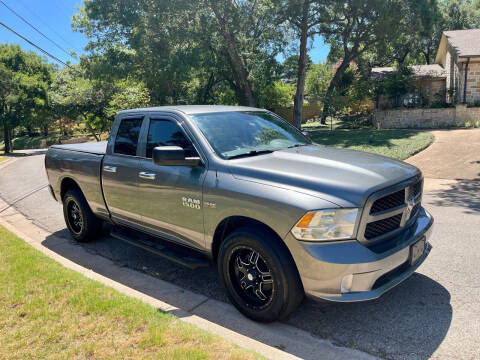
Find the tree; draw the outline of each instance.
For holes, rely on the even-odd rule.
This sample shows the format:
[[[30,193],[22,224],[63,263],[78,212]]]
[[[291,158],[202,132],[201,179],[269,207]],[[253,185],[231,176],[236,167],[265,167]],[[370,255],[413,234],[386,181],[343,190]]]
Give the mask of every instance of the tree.
[[[287,0],[281,3],[281,8],[284,10],[280,13],[280,17],[293,27],[295,33],[299,41],[296,93],[294,99],[294,103],[293,124],[299,128],[301,127],[304,97],[305,81],[307,67],[308,45],[308,40],[318,33],[318,27],[323,20],[322,15],[323,6],[320,1],[310,0]]]
[[[283,80],[288,81],[292,81],[297,82],[298,71],[298,67],[299,55],[292,55],[287,57],[282,64],[282,73],[281,75]],[[306,72],[310,69],[313,64],[311,58],[307,53],[306,58]]]
[[[332,66],[327,63],[321,63],[317,64],[312,64],[306,75],[305,94],[309,101],[315,101],[323,103],[325,98],[326,91],[333,76]]]
[[[4,141],[4,152],[8,153],[13,150],[12,141],[12,133],[14,128],[23,124],[28,128],[40,123],[45,119],[48,102],[48,86],[51,81],[52,66],[46,63],[44,59],[32,52],[25,52],[17,45],[5,45],[0,45],[0,116],[3,129]]]
[[[283,37],[281,27],[273,23],[275,14],[273,0],[251,0],[235,1],[205,0],[194,2],[183,0],[148,0],[113,2],[106,0],[86,0],[82,10],[74,18],[74,28],[85,33],[92,40],[88,47],[95,59],[96,64],[105,69],[101,58],[126,59],[126,68],[115,62],[114,67],[145,83],[155,103],[164,104],[188,103],[194,99],[208,101],[217,95],[222,97],[227,86],[235,92],[237,104],[255,106],[260,92],[265,90],[265,79],[269,79],[275,71],[275,55],[280,51]],[[192,94],[188,85],[193,84],[197,94]]]
[[[435,15],[433,18],[433,30],[425,36],[421,37],[415,44],[420,62],[430,64],[434,62],[437,49],[444,31],[471,29],[480,27],[480,0],[443,0],[438,3]]]
[[[150,102],[150,95],[146,86],[142,83],[125,79],[115,84],[116,90],[111,99],[106,110],[106,114],[109,118],[113,118],[119,110],[138,108],[147,107]]]
[[[320,32],[331,46],[331,55],[341,60],[329,85],[326,92],[326,99],[322,115],[322,122],[324,122],[329,112],[329,104],[333,99],[333,93],[351,62],[355,61],[368,52],[385,54],[392,45],[397,43],[397,41],[402,34],[411,31],[413,23],[422,23],[424,13],[416,11],[420,8],[424,9],[429,0],[366,0],[362,1],[350,0],[346,1],[328,0],[322,3],[324,21],[320,24]]]

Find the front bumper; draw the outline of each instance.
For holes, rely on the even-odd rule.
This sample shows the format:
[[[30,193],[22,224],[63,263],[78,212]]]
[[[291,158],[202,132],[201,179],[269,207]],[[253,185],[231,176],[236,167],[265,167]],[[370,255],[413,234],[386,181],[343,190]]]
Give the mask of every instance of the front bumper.
[[[433,229],[433,218],[427,211],[421,208],[416,222],[402,234],[389,241],[390,245],[387,250],[376,250],[370,249],[356,240],[339,242],[323,243],[310,243],[298,241],[290,233],[285,240],[292,253],[300,274],[306,295],[310,297],[339,302],[351,302],[369,300],[377,298],[409,277],[424,261],[432,248],[428,241]],[[409,265],[410,246],[423,239],[426,241],[424,253],[413,265]]]

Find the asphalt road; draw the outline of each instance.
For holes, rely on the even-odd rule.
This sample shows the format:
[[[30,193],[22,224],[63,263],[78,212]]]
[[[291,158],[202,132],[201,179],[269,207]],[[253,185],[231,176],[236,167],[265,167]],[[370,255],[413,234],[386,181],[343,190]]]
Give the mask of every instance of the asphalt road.
[[[412,277],[379,299],[370,302],[346,304],[322,303],[306,300],[298,311],[291,316],[287,323],[337,344],[357,349],[386,359],[480,359],[480,269],[480,242],[477,237],[480,232],[480,179],[459,181],[425,191],[423,204],[435,217],[435,228],[432,240],[433,249],[428,259]],[[20,159],[0,169],[0,197],[43,228],[66,238],[70,238],[64,224],[61,206],[52,199],[46,187],[47,180],[43,166],[44,156],[37,154]],[[105,236],[95,242],[81,245],[94,256],[103,256],[119,264],[171,282],[195,292],[223,301],[227,300],[217,280],[216,270],[212,267],[194,271],[186,269],[109,237]]]

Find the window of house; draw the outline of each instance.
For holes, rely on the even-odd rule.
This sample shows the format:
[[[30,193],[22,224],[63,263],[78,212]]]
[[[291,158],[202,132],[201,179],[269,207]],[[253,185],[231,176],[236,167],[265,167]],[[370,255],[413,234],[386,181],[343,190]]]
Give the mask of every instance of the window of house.
[[[142,119],[123,119],[120,124],[118,132],[115,140],[114,149],[114,153],[119,154],[125,155],[136,156],[137,147],[139,135],[142,123]]]
[[[153,148],[160,146],[178,146],[184,149],[186,157],[194,157],[198,156],[191,142],[186,137],[178,125],[171,121],[165,120],[151,120],[147,139],[146,158],[152,158]]]

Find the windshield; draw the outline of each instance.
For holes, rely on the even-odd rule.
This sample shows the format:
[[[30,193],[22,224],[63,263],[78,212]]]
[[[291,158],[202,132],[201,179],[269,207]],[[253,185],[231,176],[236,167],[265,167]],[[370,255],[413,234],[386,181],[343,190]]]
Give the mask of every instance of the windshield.
[[[225,159],[266,153],[291,147],[306,145],[312,143],[301,132],[284,120],[268,112],[256,111],[248,111],[236,112],[227,112],[196,114],[191,116],[218,155]]]

